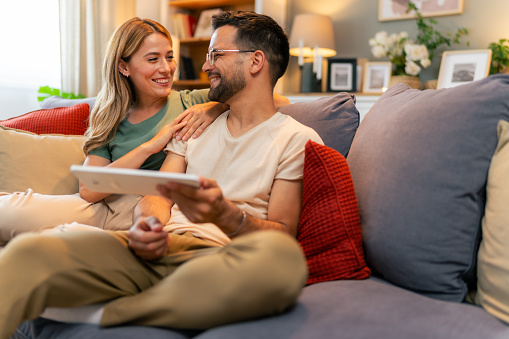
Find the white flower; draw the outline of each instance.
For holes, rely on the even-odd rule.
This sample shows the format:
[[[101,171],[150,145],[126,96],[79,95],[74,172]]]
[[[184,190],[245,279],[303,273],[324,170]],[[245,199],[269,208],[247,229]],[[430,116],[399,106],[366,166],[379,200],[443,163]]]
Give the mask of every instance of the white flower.
[[[421,69],[415,62],[411,61],[407,61],[405,64],[405,72],[406,74],[415,76],[419,74],[421,70]]]
[[[384,47],[379,45],[372,47],[371,51],[374,57],[377,58],[381,58],[385,56],[386,56],[386,51]]]
[[[421,66],[425,68],[429,67],[431,63],[430,59],[428,58],[424,58],[426,59],[422,59],[420,62]]]
[[[399,35],[400,39],[407,39],[408,37],[408,33],[405,31],[401,31]]]
[[[423,58],[422,50],[421,49],[419,45],[411,44],[406,44],[404,47],[405,52],[407,61],[408,60],[414,61],[418,61]]]
[[[387,44],[387,32],[385,31],[381,31],[377,33],[376,34],[374,39],[378,44],[386,46]]]
[[[377,45],[377,41],[373,38],[372,38],[370,39],[369,40],[369,45],[372,47]]]

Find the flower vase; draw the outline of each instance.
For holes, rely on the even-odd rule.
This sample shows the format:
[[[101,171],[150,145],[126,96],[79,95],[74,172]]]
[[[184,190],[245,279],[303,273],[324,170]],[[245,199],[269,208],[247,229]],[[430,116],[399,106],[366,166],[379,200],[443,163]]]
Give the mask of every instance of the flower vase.
[[[417,76],[400,75],[398,76],[391,76],[390,80],[389,81],[389,88],[396,84],[397,83],[404,83],[410,86],[411,88],[416,89],[421,89],[421,82],[419,77]]]

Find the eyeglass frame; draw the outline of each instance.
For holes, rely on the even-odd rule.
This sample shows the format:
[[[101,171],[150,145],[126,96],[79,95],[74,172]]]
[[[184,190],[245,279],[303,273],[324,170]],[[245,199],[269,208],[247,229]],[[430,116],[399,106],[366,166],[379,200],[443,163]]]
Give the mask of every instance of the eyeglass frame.
[[[208,65],[213,66],[214,64],[214,54],[219,52],[220,53],[228,52],[247,53],[252,52],[256,52],[256,50],[243,50],[233,49],[229,50],[219,49],[211,49],[207,52],[206,57],[206,61],[210,64]]]

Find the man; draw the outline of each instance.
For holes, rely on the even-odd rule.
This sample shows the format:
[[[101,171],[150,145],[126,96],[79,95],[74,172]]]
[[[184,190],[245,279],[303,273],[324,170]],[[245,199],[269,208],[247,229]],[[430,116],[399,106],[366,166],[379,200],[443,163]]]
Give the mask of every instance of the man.
[[[230,110],[221,116],[197,139],[170,142],[166,149],[168,154],[161,170],[201,174],[200,189],[170,183],[159,190],[166,198],[146,196],[136,208],[134,225],[129,232],[75,232],[52,235],[25,235],[13,240],[0,255],[0,323],[0,338],[7,338],[22,321],[39,316],[46,307],[73,307],[109,301],[99,317],[103,327],[127,323],[182,328],[204,329],[232,322],[281,312],[294,304],[305,282],[306,276],[305,259],[295,239],[300,213],[304,146],[308,139],[321,142],[316,132],[275,111],[272,92],[277,79],[285,72],[289,57],[288,40],[282,29],[270,17],[248,12],[239,13],[225,12],[212,19],[214,32],[203,69],[211,80],[210,99],[230,104]]]

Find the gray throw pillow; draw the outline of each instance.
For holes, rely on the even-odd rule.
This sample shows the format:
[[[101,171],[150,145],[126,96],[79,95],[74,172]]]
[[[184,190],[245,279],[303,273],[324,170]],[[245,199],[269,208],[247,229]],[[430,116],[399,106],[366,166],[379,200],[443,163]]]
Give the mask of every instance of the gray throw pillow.
[[[476,257],[480,240],[481,222],[484,213],[486,180],[491,158],[497,145],[497,125],[500,120],[509,120],[509,75],[496,75],[479,81],[448,89],[418,91],[401,84],[390,88],[375,104],[363,120],[353,141],[348,160],[358,200],[367,262],[371,268],[389,282],[428,296],[451,301],[463,301],[469,287],[475,286]]]
[[[91,111],[95,104],[96,97],[85,98],[81,99],[66,99],[62,97],[58,96],[51,96],[44,99],[41,103],[41,109],[48,109],[60,107],[68,107],[76,105],[76,104],[85,103],[89,104]]]
[[[314,129],[321,137],[325,145],[334,149],[339,152],[345,157],[347,157],[353,138],[359,125],[359,113],[355,105],[355,97],[350,94],[342,92],[335,95],[318,99],[312,102],[302,103],[297,103],[281,107],[279,111],[284,114],[290,115],[296,120],[305,125]]]

